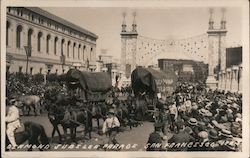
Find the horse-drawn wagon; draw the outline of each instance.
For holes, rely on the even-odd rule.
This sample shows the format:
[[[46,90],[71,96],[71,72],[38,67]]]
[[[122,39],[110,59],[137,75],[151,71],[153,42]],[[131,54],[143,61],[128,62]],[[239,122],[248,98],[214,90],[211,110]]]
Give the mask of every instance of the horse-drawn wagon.
[[[147,112],[151,112],[155,109],[158,99],[160,98],[164,100],[172,94],[175,90],[177,81],[177,77],[174,71],[168,71],[162,72],[164,71],[157,70],[150,68],[137,67],[132,73],[131,76],[131,84],[136,100],[136,105],[138,110],[142,112],[149,111]]]
[[[73,95],[77,95],[81,100],[89,102],[94,101],[105,101],[109,92],[112,88],[112,84],[110,75],[108,73],[102,72],[92,72],[80,71],[76,69],[71,69],[67,72],[66,77],[66,82],[70,92],[72,96]]]

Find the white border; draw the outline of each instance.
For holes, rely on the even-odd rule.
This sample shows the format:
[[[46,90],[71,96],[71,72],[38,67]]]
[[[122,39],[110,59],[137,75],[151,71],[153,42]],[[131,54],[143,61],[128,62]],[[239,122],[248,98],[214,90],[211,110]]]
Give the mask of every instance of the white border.
[[[125,0],[121,1],[109,0],[101,0],[97,1],[83,0],[82,1],[78,0],[34,0],[2,0],[1,3],[1,52],[1,99],[1,117],[2,123],[1,134],[1,149],[2,157],[187,157],[237,157],[241,158],[245,157],[249,157],[249,102],[250,104],[249,95],[249,23],[249,4],[248,0],[178,0],[175,1],[171,0],[159,0],[155,1],[151,0]],[[243,124],[243,152],[138,152],[89,152],[85,151],[69,152],[58,152],[54,151],[48,152],[4,152],[5,140],[5,116],[5,82],[6,62],[5,64],[6,54],[2,52],[6,52],[5,40],[6,22],[6,6],[26,6],[49,7],[133,7],[131,8],[140,7],[152,7],[156,8],[169,7],[236,7],[242,7],[242,18],[243,25],[242,32],[243,54]]]

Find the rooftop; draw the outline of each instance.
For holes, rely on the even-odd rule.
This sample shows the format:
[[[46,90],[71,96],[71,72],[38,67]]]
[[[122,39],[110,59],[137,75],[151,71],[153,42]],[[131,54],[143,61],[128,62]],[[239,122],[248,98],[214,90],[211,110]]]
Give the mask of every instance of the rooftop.
[[[41,15],[50,19],[56,22],[60,23],[77,31],[81,32],[94,38],[97,39],[98,37],[97,35],[81,27],[77,26],[77,25],[70,22],[64,19],[57,16],[42,9],[37,7],[24,7],[27,9]]]

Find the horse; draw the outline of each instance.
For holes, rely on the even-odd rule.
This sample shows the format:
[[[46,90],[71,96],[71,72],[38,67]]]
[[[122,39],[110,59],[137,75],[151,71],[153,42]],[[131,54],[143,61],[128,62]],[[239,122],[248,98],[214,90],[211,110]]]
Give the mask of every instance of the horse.
[[[70,133],[71,139],[73,142],[76,142],[76,128],[81,125],[85,126],[85,132],[86,134],[86,130],[88,130],[85,125],[86,123],[86,119],[87,121],[86,117],[87,117],[83,111],[76,111],[72,110],[74,111],[68,111],[68,115],[67,116],[67,111],[65,114],[63,120],[61,120],[61,124],[63,128],[64,134],[64,138],[67,139],[67,129],[70,129]],[[89,135],[90,137],[91,139],[91,134]],[[83,135],[85,136],[85,134]]]
[[[52,136],[53,139],[55,132],[58,132],[60,142],[62,140],[62,136],[66,141],[67,137],[67,129],[70,129],[71,140],[75,142],[76,142],[76,128],[81,125],[82,125],[85,127],[85,131],[84,136],[88,133],[89,133],[89,137],[91,140],[92,121],[92,119],[85,110],[74,110],[70,109],[65,111],[65,110],[62,106],[54,105],[49,109],[48,117],[53,127]],[[58,128],[58,125],[61,125],[63,129],[64,132],[63,137],[61,134]]]
[[[92,117],[93,118],[95,118],[97,122],[97,127],[99,131],[100,125],[99,119],[103,119],[103,123],[105,121],[107,113],[108,109],[107,111],[107,105],[106,107],[105,103],[101,103],[97,104],[93,103],[95,104],[91,104],[90,109],[91,109]]]
[[[28,110],[28,114],[27,114],[29,117],[30,113],[32,107],[35,115],[36,116],[40,114],[41,107],[40,109],[41,104],[40,101],[40,97],[36,95],[23,95],[19,97],[18,96],[18,101],[20,102],[22,106],[23,114],[26,112],[26,107]]]
[[[49,120],[53,127],[51,140],[52,142],[56,131],[58,133],[59,139],[60,144],[62,141],[62,136],[59,130],[58,125],[62,123],[61,122],[60,120],[63,120],[64,116],[64,109],[62,108],[57,108],[57,106],[55,105],[48,105],[47,108],[48,112],[48,116]]]
[[[19,132],[15,133],[15,140],[18,145],[20,145],[27,141],[30,146],[28,150],[31,151],[32,151],[32,146],[35,145],[37,146],[35,147],[39,147],[39,150],[42,151],[46,149],[46,148],[49,149],[50,147],[49,140],[45,132],[45,130],[43,126],[37,123],[31,122],[32,121],[28,121],[24,123],[24,131]],[[6,135],[6,150],[11,149],[11,146],[9,140]],[[40,146],[41,144],[41,148]]]

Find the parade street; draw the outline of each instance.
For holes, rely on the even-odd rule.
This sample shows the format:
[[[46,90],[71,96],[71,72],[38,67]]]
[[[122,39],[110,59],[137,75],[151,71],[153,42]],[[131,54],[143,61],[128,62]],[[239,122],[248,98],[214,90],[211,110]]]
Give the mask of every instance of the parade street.
[[[242,9],[230,7],[165,8],[129,8],[125,10],[121,7],[81,8],[41,7],[6,7],[6,53],[6,70],[2,89],[6,90],[3,94],[5,102],[3,111],[6,133],[5,152],[13,151],[84,151],[160,151],[164,152],[177,151],[208,151],[213,152],[224,151],[243,152],[243,136],[243,122],[247,119],[243,115],[247,96],[244,92],[248,90],[249,85],[243,85],[244,77],[248,78],[244,72],[249,68],[242,63],[243,52],[241,22]]]
[[[153,131],[153,123],[149,122],[144,122],[143,125],[137,127],[130,130],[129,127],[122,128],[122,132],[121,132],[117,135],[117,139],[118,139],[120,144],[124,144],[125,146],[123,150],[120,151],[136,151],[140,150],[144,151],[147,149],[143,148],[146,146],[149,134]],[[80,151],[96,151],[98,150],[94,149],[94,145],[105,144],[105,139],[107,142],[107,137],[103,135],[98,135],[96,131],[96,122],[97,121],[93,120],[94,132],[92,132],[92,139],[83,141],[83,127],[78,127],[77,138],[79,142],[78,144],[81,144],[81,147],[79,149],[73,148],[75,149],[69,149],[70,142],[68,145],[69,146],[64,149],[56,148],[58,145],[58,137],[57,133],[54,138],[54,142],[50,144],[51,146],[50,152],[51,151],[67,151],[71,150]],[[21,117],[21,122],[25,122],[31,120],[44,126],[46,134],[50,137],[51,137],[52,130],[53,128],[51,124],[48,119],[48,117],[43,115],[44,116],[25,116]],[[87,148],[91,146],[89,145],[93,145],[92,150]],[[61,133],[63,134],[63,131],[61,127],[59,127]],[[20,131],[24,130],[23,127],[19,129],[17,130]],[[69,130],[68,132],[68,140],[69,138]],[[20,151],[22,151],[21,148]],[[137,147],[132,147],[135,146]]]

